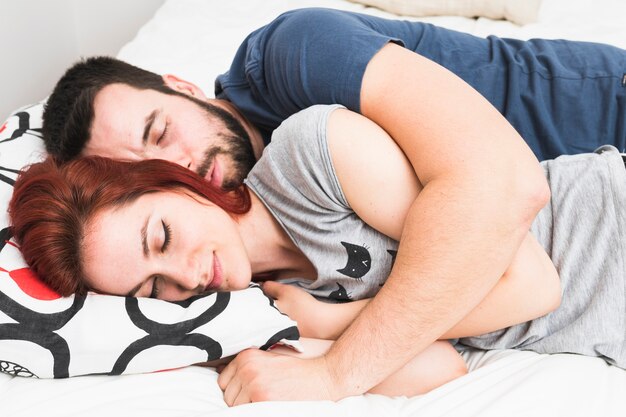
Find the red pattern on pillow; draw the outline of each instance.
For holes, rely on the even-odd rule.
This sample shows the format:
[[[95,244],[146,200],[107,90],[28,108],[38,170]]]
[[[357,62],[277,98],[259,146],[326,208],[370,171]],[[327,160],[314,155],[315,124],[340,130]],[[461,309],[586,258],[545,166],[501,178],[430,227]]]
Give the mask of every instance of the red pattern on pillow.
[[[41,300],[53,300],[61,298],[60,294],[57,293],[48,286],[35,275],[30,268],[22,268],[11,271],[7,271],[12,279],[13,279],[23,292],[36,299]]]

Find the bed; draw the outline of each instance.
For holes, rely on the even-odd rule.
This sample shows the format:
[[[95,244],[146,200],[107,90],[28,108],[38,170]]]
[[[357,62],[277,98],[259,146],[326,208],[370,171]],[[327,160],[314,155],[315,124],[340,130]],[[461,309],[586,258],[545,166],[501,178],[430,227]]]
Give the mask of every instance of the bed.
[[[0,373],[0,395],[3,399],[0,415],[6,417],[47,416],[111,416],[155,417],[312,415],[399,416],[626,416],[626,371],[608,365],[600,359],[569,355],[542,355],[531,352],[504,350],[486,352],[470,351],[463,354],[470,370],[468,374],[427,394],[413,398],[391,398],[375,395],[365,395],[347,398],[338,402],[268,402],[228,408],[216,383],[217,375],[213,368],[189,367],[163,372],[117,376],[85,376],[63,379],[42,379],[22,378]],[[196,0],[168,0],[118,54],[119,58],[159,73],[172,73],[194,82],[208,94],[212,94],[214,77],[226,69],[237,46],[248,32],[268,22],[280,13],[293,8],[316,6],[344,9],[395,18],[400,16],[343,0],[242,0],[227,2]],[[491,34],[524,39],[533,37],[562,38],[603,42],[626,48],[626,3],[622,0],[542,0],[536,22],[519,26],[509,21],[449,16],[418,18],[432,23],[482,36]]]

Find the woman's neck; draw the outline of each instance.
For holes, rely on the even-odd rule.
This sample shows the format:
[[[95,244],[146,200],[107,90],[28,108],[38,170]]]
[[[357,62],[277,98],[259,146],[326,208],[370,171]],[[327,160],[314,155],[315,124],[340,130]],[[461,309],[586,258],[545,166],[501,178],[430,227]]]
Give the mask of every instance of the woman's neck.
[[[276,219],[254,192],[250,191],[251,203],[251,208],[249,212],[239,218],[239,229],[251,263],[252,275],[264,275],[271,274],[275,279],[289,276],[296,276],[306,278],[315,279],[314,267],[302,252],[294,243]]]

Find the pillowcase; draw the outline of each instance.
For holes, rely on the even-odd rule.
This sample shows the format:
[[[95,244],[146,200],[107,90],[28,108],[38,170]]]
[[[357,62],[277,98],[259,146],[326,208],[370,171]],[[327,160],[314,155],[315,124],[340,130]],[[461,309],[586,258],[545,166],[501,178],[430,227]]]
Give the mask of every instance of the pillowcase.
[[[250,347],[266,349],[279,342],[299,349],[296,323],[278,311],[271,299],[265,296],[258,285],[252,284],[247,290],[198,296],[182,302],[168,302],[160,300],[91,294],[84,296],[61,297],[39,280],[27,266],[16,244],[10,238],[7,210],[14,183],[20,168],[46,157],[41,133],[43,102],[14,112],[0,128],[0,309],[0,372],[18,376],[45,378],[61,378],[91,374],[113,375],[150,372],[176,368],[230,356]]]
[[[349,0],[354,2],[372,6],[395,14],[420,17],[444,15],[470,17],[484,17],[492,19],[505,19],[520,25],[536,22],[538,16],[541,0]]]

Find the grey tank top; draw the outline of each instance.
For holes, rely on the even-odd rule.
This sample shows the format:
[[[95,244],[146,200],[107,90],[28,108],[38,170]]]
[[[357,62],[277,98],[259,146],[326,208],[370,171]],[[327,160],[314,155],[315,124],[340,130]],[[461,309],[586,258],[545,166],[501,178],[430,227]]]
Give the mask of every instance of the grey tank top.
[[[626,369],[626,272],[623,242],[626,230],[626,169],[619,153],[613,147],[601,153],[566,156],[542,163],[552,191],[551,202],[539,213],[530,230],[550,255],[559,272],[562,289],[562,305],[552,313],[532,321],[480,336],[460,339],[456,345],[460,351],[468,346],[484,349],[515,348],[545,353],[574,353],[601,357],[611,363]],[[289,117],[274,132],[272,140],[246,181],[251,190],[263,201],[295,243],[316,268],[318,277],[313,281],[295,277],[286,281],[301,288],[318,297],[334,301],[355,300],[374,296],[386,280],[395,259],[398,242],[371,228],[354,213],[347,202],[335,173],[327,144],[326,130],[328,117],[337,106],[314,106]]]
[[[390,272],[399,243],[378,232],[362,221],[350,207],[343,193],[335,173],[327,145],[326,128],[328,117],[333,110],[341,106],[315,106],[295,114],[283,122],[274,132],[270,143],[246,180],[247,185],[259,196],[293,241],[317,269],[316,281],[296,278],[282,281],[297,285],[318,297],[340,302],[373,297],[384,283]]]

